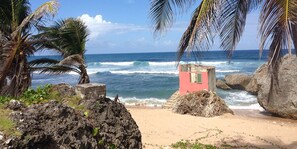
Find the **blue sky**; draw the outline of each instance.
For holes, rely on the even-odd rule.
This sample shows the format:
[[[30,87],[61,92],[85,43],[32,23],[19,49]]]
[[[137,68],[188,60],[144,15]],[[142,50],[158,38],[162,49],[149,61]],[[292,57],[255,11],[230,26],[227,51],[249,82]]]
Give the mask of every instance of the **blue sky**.
[[[90,34],[87,44],[87,54],[120,53],[131,53],[154,52],[175,52],[177,48],[180,39],[190,20],[191,14],[195,7],[190,8],[188,12],[182,15],[177,16],[173,27],[165,34],[159,37],[154,38],[150,19],[148,15],[150,3],[149,0],[70,0],[59,0],[60,5],[58,13],[55,17],[54,20],[64,19],[69,17],[80,18],[87,24]],[[245,32],[236,50],[243,50],[258,49],[259,41],[258,43],[257,32],[258,15],[256,12],[249,15]],[[34,11],[38,6],[47,1],[48,0],[30,0],[31,6]],[[211,50],[220,50],[218,40],[215,40],[215,43]]]

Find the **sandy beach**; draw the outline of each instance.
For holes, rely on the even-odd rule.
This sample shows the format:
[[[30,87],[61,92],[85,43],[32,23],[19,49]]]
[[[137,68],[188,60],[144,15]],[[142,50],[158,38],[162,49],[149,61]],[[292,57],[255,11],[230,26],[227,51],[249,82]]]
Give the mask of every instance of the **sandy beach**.
[[[166,148],[170,148],[170,145],[181,140],[188,140],[192,142],[197,140],[201,143],[217,145],[226,144],[231,145],[231,148],[270,148],[268,149],[280,148],[297,149],[297,121],[274,117],[256,110],[234,110],[235,114],[227,114],[220,116],[211,118],[197,117],[189,115],[182,115],[174,113],[167,109],[138,107],[129,107],[127,108],[138,125],[142,135],[142,140],[144,148],[153,149]]]

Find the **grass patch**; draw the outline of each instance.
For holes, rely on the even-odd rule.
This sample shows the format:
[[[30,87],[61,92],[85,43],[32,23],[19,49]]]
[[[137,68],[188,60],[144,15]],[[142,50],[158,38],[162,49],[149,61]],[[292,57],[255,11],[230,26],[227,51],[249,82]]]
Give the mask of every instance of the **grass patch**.
[[[21,135],[21,131],[20,133],[16,128],[16,124],[9,118],[9,113],[10,115],[11,110],[5,109],[3,104],[1,104],[0,107],[0,131],[2,131],[5,135],[9,136],[13,136],[17,137]]]
[[[87,117],[89,113],[88,113],[86,108],[85,106],[80,104],[81,98],[78,96],[73,96],[71,97],[64,98],[65,102],[66,100],[65,104],[74,109],[77,110],[85,112],[87,112]]]
[[[177,149],[217,149],[217,147],[213,145],[208,144],[204,144],[197,142],[192,143],[189,141],[188,140],[184,141],[183,140],[178,142],[177,142],[171,145],[172,148]]]

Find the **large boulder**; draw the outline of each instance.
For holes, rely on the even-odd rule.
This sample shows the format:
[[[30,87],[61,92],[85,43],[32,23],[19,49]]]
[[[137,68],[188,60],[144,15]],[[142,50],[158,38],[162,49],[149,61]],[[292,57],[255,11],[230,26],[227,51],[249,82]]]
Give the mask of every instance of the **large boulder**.
[[[218,96],[214,93],[203,90],[197,92],[191,93],[184,95],[180,95],[175,97],[172,107],[173,112],[183,114],[189,114],[195,116],[210,117],[222,115],[226,113],[232,113],[233,115],[233,110],[229,109],[225,102]]]
[[[226,90],[230,90],[233,88],[231,88],[227,85],[225,81],[218,79],[216,81],[216,87],[220,89]]]
[[[264,91],[269,91],[270,85],[270,75],[268,73],[268,66],[267,64],[263,64],[255,71],[250,82],[249,83],[246,87],[246,91],[252,94],[257,95],[258,95],[259,90],[262,90],[259,96],[263,96],[263,94],[268,94],[268,92],[264,93]]]
[[[277,71],[278,85],[273,85],[271,89],[270,87],[271,85],[271,81],[269,73],[266,74],[266,76],[263,76],[261,81],[257,82],[259,86],[258,97],[258,101],[261,106],[266,110],[277,115],[288,118],[297,119],[297,82],[297,60],[296,56],[289,56],[287,55],[282,58],[282,61],[279,66]],[[273,80],[273,84],[277,84],[277,81],[275,77]],[[266,70],[262,70],[268,72],[267,68]],[[264,65],[262,68],[265,69]]]
[[[246,87],[249,83],[251,79],[251,76],[246,74],[228,74],[230,75],[226,75],[225,78],[226,84],[232,88],[235,89],[245,90]]]

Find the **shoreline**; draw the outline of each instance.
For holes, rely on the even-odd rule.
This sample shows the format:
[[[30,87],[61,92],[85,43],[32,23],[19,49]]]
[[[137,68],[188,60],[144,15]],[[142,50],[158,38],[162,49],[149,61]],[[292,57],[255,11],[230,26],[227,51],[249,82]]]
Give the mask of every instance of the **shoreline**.
[[[169,148],[171,144],[175,143],[182,140],[187,140],[194,143],[196,139],[201,143],[216,145],[221,145],[225,143],[234,147],[263,148],[297,148],[297,120],[293,120],[270,116],[265,113],[257,112],[254,110],[234,110],[234,115],[230,114],[225,114],[221,116],[208,118],[202,117],[197,117],[189,115],[182,115],[174,113],[167,109],[147,107],[126,106],[126,107],[139,127],[142,134],[142,137],[144,148]]]

